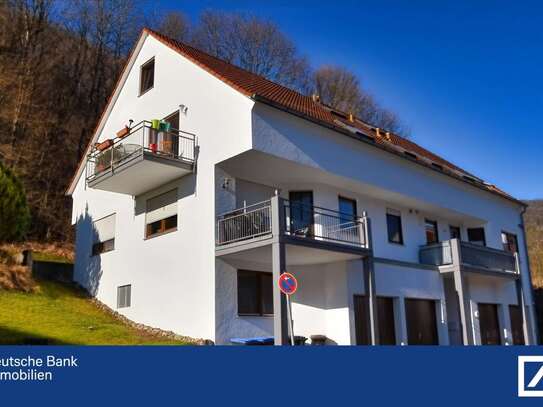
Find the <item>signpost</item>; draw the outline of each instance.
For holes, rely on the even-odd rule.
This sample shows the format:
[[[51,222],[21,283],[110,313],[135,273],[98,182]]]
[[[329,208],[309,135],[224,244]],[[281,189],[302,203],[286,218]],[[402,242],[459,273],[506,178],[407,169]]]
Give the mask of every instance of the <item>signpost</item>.
[[[293,325],[290,296],[297,291],[298,285],[296,278],[292,274],[285,272],[280,275],[278,282],[279,288],[281,292],[285,294],[287,298],[287,312],[289,327],[290,331],[291,345],[294,345],[294,336]]]

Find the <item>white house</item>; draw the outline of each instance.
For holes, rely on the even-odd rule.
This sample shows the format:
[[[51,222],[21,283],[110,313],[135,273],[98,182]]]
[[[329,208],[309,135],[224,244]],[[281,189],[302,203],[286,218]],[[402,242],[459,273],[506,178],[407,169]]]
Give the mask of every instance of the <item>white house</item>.
[[[298,291],[291,297],[294,334],[307,337],[324,335],[328,344],[533,344],[536,340],[534,308],[522,216],[525,204],[410,141],[371,126],[346,113],[336,111],[320,103],[317,96],[307,97],[145,28],[136,44],[69,188],[73,201],[72,222],[77,229],[75,279],[103,302],[134,321],[227,345],[233,338],[274,337],[276,345],[289,342],[285,295],[278,290],[277,279],[286,270],[298,279]]]

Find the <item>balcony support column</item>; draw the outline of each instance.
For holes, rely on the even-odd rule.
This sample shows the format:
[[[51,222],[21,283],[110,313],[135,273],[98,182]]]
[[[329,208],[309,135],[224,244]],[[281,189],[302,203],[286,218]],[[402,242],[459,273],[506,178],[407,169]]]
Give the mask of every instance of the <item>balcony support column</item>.
[[[519,257],[518,253],[515,253],[515,266],[518,277],[515,282],[517,294],[517,302],[522,314],[523,331],[524,341],[525,345],[531,345],[531,339],[529,334],[528,323],[528,317],[526,313],[525,299],[524,294],[522,279],[522,273],[521,273]]]
[[[272,248],[273,293],[274,319],[274,345],[285,345],[289,344],[288,322],[286,296],[279,290],[278,282],[280,275],[286,272],[286,259],[284,238],[285,218],[284,201],[276,194],[271,200],[271,223],[273,239]]]
[[[474,345],[474,341],[472,331],[472,316],[470,302],[469,289],[461,268],[461,251],[459,239],[450,239],[452,259],[452,264],[454,269],[453,274],[455,289],[457,294],[460,313],[460,317],[462,329],[462,337],[464,345]]]
[[[370,254],[362,259],[365,292],[368,300],[370,324],[370,337],[372,345],[379,345],[379,335],[377,309],[377,300],[375,284],[375,271],[372,245],[371,224],[371,220],[364,211],[363,220],[365,235],[364,237],[366,246],[370,251]]]

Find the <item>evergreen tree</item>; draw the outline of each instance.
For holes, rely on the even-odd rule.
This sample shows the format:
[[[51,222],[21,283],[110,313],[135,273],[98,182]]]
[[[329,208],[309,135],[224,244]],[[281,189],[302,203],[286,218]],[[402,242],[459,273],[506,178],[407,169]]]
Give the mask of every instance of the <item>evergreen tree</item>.
[[[21,240],[25,235],[30,225],[30,212],[27,204],[24,190],[21,182],[10,169],[6,168],[0,161],[0,242],[13,241]]]

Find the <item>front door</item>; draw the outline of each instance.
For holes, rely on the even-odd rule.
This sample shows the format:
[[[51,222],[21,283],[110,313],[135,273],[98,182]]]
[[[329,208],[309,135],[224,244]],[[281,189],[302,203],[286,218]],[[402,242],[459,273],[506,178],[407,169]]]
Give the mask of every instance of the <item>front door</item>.
[[[495,304],[486,304],[479,303],[478,308],[480,329],[481,345],[500,345],[501,341],[499,323],[497,305]]]
[[[512,337],[514,345],[525,345],[523,325],[523,317],[521,307],[517,305],[510,305],[509,310],[511,322]]]
[[[309,236],[313,234],[314,215],[313,208],[313,195],[312,191],[292,191],[289,193],[290,209],[290,234]]]
[[[405,299],[405,306],[408,337],[408,345],[439,345],[437,329],[436,308],[436,303],[434,300],[412,299]]]

